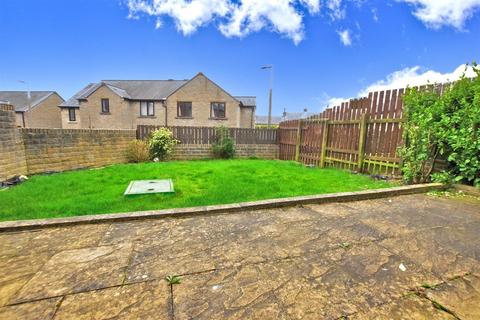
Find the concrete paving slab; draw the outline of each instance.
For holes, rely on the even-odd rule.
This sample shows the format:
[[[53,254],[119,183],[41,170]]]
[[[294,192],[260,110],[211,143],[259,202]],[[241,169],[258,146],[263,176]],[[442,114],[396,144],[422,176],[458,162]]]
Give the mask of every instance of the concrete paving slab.
[[[460,319],[467,320],[474,320],[480,318],[480,275],[472,274],[466,276],[451,280],[433,289],[428,290],[426,294],[427,298],[433,301],[449,311]]]
[[[369,309],[359,313],[351,315],[347,318],[350,320],[374,320],[387,319],[410,320],[430,320],[434,319],[439,320],[457,320],[454,316],[438,309],[434,307],[430,301],[421,298],[415,295],[408,295],[408,296],[395,300],[390,303]]]
[[[160,281],[147,282],[110,288],[71,295],[67,296],[59,308],[55,316],[55,320],[65,320],[69,319],[84,320],[97,319],[95,320],[110,319],[139,319],[146,320],[169,319],[170,290],[166,282],[162,280]]]
[[[49,299],[25,303],[23,304],[9,306],[0,308],[0,319],[9,320],[23,320],[27,319],[44,320],[49,320],[53,319],[56,310],[62,298],[52,298],[54,299]]]
[[[102,319],[106,318],[141,319],[336,319],[343,317],[362,319],[451,319],[455,313],[460,319],[479,319],[478,272],[480,261],[480,244],[478,234],[480,227],[480,204],[420,195],[409,195],[392,198],[321,205],[312,205],[234,212],[218,212],[201,215],[148,220],[71,226],[0,234],[0,318],[48,319],[55,313],[55,319]],[[169,288],[164,279],[166,275],[183,274],[181,283]],[[446,309],[433,307],[432,300]],[[424,289],[432,285],[438,285],[433,289]]]
[[[60,296],[65,294],[93,290],[122,284],[124,280],[124,275],[128,260],[131,254],[131,244],[121,244],[123,245],[93,247],[80,249],[62,251],[51,258],[32,278],[19,292],[16,298],[11,302],[15,303]]]

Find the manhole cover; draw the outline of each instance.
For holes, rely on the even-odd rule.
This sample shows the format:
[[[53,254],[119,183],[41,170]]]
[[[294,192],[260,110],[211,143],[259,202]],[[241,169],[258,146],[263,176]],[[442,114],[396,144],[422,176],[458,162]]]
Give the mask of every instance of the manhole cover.
[[[129,185],[123,195],[145,194],[156,193],[170,193],[174,192],[173,183],[171,179],[166,179],[162,180],[141,180],[131,181]]]

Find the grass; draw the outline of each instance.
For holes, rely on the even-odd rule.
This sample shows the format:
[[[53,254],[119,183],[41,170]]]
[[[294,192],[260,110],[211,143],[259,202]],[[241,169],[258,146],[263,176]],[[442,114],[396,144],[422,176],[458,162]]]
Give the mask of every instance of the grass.
[[[101,169],[79,170],[47,175],[32,176],[29,180],[17,186],[0,192],[0,221],[83,215],[147,210],[220,204],[304,195],[364,190],[392,186],[384,181],[377,181],[365,176],[352,174],[346,171],[330,169],[307,168],[295,162],[272,160],[209,160],[205,161],[182,161],[159,163],[127,164],[109,166]],[[131,180],[157,179],[172,178],[174,182],[175,194],[165,194],[141,195],[124,197],[123,193]]]

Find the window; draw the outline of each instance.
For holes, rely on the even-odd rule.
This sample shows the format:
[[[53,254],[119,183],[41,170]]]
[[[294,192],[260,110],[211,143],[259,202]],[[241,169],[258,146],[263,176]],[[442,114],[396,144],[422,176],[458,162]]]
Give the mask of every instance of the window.
[[[76,121],[76,110],[74,108],[70,108],[68,109],[69,121],[73,122]]]
[[[226,116],[226,107],[224,102],[212,102],[211,105],[211,117],[214,118],[225,118]]]
[[[153,116],[155,115],[154,106],[154,102],[152,101],[141,101],[140,104],[140,116]]]
[[[109,99],[101,99],[101,112],[103,113],[107,113],[111,112],[109,110]]]
[[[178,102],[177,105],[177,115],[178,117],[182,117],[191,118],[192,116],[192,102]]]

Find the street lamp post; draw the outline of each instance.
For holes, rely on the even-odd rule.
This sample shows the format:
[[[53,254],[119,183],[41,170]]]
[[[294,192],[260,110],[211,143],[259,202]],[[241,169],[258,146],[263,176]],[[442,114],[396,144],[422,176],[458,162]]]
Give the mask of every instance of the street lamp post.
[[[262,66],[261,69],[266,70],[270,70],[270,76],[269,101],[269,105],[268,118],[267,127],[270,128],[271,126],[272,101],[273,87],[273,83],[274,71],[273,65],[265,65],[267,66]]]

